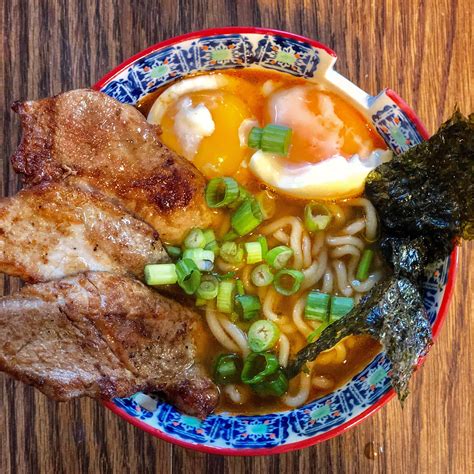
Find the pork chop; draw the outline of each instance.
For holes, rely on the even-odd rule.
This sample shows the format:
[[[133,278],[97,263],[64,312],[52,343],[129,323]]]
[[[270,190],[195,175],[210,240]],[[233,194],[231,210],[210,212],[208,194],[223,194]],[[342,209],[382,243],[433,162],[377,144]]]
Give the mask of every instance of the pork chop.
[[[205,179],[192,164],[169,149],[159,141],[157,127],[148,123],[143,115],[132,106],[121,103],[103,93],[86,89],[81,89],[63,93],[56,96],[36,101],[16,102],[11,108],[20,114],[23,131],[21,143],[11,160],[15,171],[22,173],[26,184],[33,185],[46,181],[57,181],[66,180],[69,184],[99,190],[110,198],[118,200],[122,205],[155,228],[166,243],[180,243],[189,229],[196,226],[205,227],[211,223],[212,215],[204,200]]]
[[[131,273],[142,280],[144,266],[149,263],[168,262],[169,258],[160,241],[157,232],[149,225],[133,217],[124,210],[96,195],[66,186],[60,183],[47,183],[22,190],[16,196],[0,199],[0,271],[19,277],[28,282],[46,281],[89,270],[98,271],[107,271],[120,274]]]
[[[60,280],[28,286],[17,293],[0,299],[0,369],[20,380],[34,386],[51,398],[61,401],[84,396],[105,399],[129,396],[140,390],[164,392],[179,409],[189,414],[204,417],[213,411],[218,401],[218,389],[204,373],[196,359],[194,336],[199,327],[199,316],[191,310],[163,296],[133,279],[102,272],[89,272]]]

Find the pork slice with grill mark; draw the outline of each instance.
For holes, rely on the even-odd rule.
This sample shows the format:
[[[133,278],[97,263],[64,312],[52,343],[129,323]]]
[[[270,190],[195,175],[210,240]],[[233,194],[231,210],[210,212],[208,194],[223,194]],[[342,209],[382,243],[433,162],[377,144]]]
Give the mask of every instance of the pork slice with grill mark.
[[[193,227],[206,227],[211,223],[212,215],[204,200],[205,179],[192,164],[169,149],[160,142],[157,128],[147,122],[144,116],[132,106],[121,103],[103,93],[87,89],[81,89],[63,93],[53,97],[35,101],[17,102],[12,107],[20,115],[23,132],[21,143],[12,158],[14,170],[22,174],[26,185],[33,185],[41,182],[66,180],[69,184],[99,191],[120,203],[156,229],[165,242],[174,243],[181,242],[188,230]]]
[[[200,326],[199,315],[178,303],[162,296],[134,279],[103,272],[89,272],[60,280],[25,287],[17,293],[0,299],[0,369],[18,379],[34,386],[53,399],[63,401],[82,396],[104,399],[129,396],[140,390],[163,392],[181,411],[203,418],[214,410],[218,401],[218,389],[207,376],[197,360],[194,338]]]
[[[88,270],[97,271],[107,271],[120,274],[131,273],[142,280],[144,266],[149,263],[159,263],[168,262],[169,258],[160,241],[157,232],[149,225],[133,217],[123,209],[105,200],[99,195],[86,192],[58,183],[46,183],[21,191],[13,197],[0,199],[0,271],[17,276],[28,282],[48,281]]]

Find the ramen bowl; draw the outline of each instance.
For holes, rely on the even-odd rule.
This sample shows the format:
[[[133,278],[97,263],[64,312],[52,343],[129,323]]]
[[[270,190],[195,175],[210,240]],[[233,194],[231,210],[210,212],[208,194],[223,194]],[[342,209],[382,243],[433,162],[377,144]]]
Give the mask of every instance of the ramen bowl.
[[[238,27],[207,30],[188,34],[159,43],[135,55],[102,78],[94,87],[124,103],[134,104],[151,92],[180,78],[200,72],[240,68],[262,68],[300,77],[323,84],[354,106],[374,128],[394,153],[398,154],[428,138],[427,131],[415,114],[395,92],[387,89],[372,97],[335,71],[336,54],[326,46],[310,39],[285,32],[267,29]],[[128,398],[115,399],[105,404],[112,411],[141,429],[157,437],[184,447],[215,454],[236,455],[255,455],[280,453],[303,448],[339,435],[377,411],[394,396],[389,377],[390,364],[382,351],[366,367],[340,388],[299,408],[280,412],[249,416],[220,413],[214,414],[203,420],[185,415],[153,394],[138,393]],[[433,272],[426,276],[424,283],[424,303],[429,316],[434,337],[438,334],[446,313],[454,282],[457,255],[456,250]]]

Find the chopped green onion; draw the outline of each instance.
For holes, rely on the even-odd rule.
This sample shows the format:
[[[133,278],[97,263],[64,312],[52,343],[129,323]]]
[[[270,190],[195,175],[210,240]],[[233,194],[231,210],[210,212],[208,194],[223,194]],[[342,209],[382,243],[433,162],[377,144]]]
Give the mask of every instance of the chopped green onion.
[[[184,241],[184,246],[189,249],[203,248],[205,245],[205,238],[204,234],[202,230],[198,228],[193,228],[187,235]]]
[[[233,310],[234,297],[235,289],[235,282],[232,280],[224,280],[219,283],[217,298],[217,310],[221,312],[230,314]]]
[[[287,246],[281,245],[274,248],[268,251],[265,257],[266,262],[274,268],[278,270],[284,268],[289,261],[293,255],[293,250]]]
[[[179,247],[173,246],[165,246],[165,248],[167,252],[170,257],[175,259],[180,257],[181,253],[181,249]]]
[[[212,251],[216,256],[219,255],[219,246],[216,240],[214,240],[209,242],[205,245],[204,250]]]
[[[201,278],[200,284],[196,291],[197,297],[206,300],[211,300],[215,298],[218,294],[219,284],[217,278],[212,275],[206,275]]]
[[[241,203],[247,199],[253,198],[252,194],[246,189],[243,187],[239,185],[239,192],[238,197],[235,199],[236,200],[229,205],[228,204],[228,208],[233,209],[235,209],[240,206]]]
[[[280,331],[277,325],[271,321],[265,319],[263,320],[259,320],[253,323],[248,332],[248,342],[250,349],[254,352],[264,352],[274,347],[278,341],[280,336]]]
[[[253,199],[246,199],[235,212],[231,218],[231,224],[234,230],[241,236],[248,234],[256,228],[263,220],[263,216],[259,204]]]
[[[217,273],[213,273],[213,277],[214,276],[220,281],[232,279],[235,277],[235,273],[234,271],[230,271],[224,274]]]
[[[245,359],[241,377],[242,382],[249,384],[253,384],[261,382],[268,376],[276,372],[279,368],[279,364],[278,359],[275,354],[269,353],[255,353],[251,352]]]
[[[244,320],[248,321],[252,319],[257,316],[260,312],[261,306],[260,301],[258,297],[253,295],[246,295],[240,294],[235,297],[236,310],[239,316]]]
[[[369,274],[370,267],[373,259],[374,253],[372,249],[366,249],[363,253],[360,261],[356,275],[356,279],[360,281],[364,281],[368,278]]]
[[[259,236],[258,235],[257,240],[260,244],[262,249],[262,257],[265,258],[268,251],[268,244],[267,240],[265,236]]]
[[[179,260],[176,264],[176,268],[177,280],[180,287],[189,295],[194,294],[199,286],[201,279],[201,274],[197,266],[193,260],[189,259]]]
[[[274,278],[269,266],[265,264],[261,264],[256,267],[252,270],[251,277],[253,284],[258,287],[262,287],[267,286],[271,284]]]
[[[222,239],[224,242],[231,241],[232,241],[238,238],[240,236],[233,230],[231,230],[225,234]]]
[[[245,295],[245,291],[243,283],[240,279],[237,279],[236,282],[236,290],[238,295]]]
[[[258,395],[263,396],[281,396],[287,392],[289,384],[288,379],[283,370],[280,367],[276,372],[268,376],[261,382],[251,385],[251,387]]]
[[[261,145],[261,140],[263,132],[263,129],[258,127],[253,127],[250,132],[248,138],[248,146],[249,148],[260,149]]]
[[[214,232],[213,229],[207,229],[203,231],[204,238],[205,240],[205,244],[207,244],[213,241],[216,241],[216,237]]]
[[[208,207],[213,208],[219,208],[224,207],[232,203],[239,196],[239,185],[233,178],[227,177],[218,177],[210,180],[205,191],[205,197]]]
[[[247,255],[246,261],[248,264],[252,264],[261,262],[263,259],[262,252],[262,248],[260,242],[247,242],[246,244],[245,242],[245,247]]]
[[[304,220],[305,226],[308,231],[313,232],[326,229],[332,219],[332,215],[330,211],[326,205],[316,202],[312,202],[305,205],[304,216]]]
[[[236,264],[242,263],[244,256],[244,252],[241,244],[238,244],[234,242],[224,242],[220,249],[220,257],[225,261],[229,263]]]
[[[350,312],[354,306],[354,299],[349,297],[332,296],[329,317],[329,322],[333,322],[340,319]]]
[[[260,148],[265,152],[275,153],[281,155],[286,156],[288,152],[291,141],[292,129],[285,126],[273,124],[267,124],[263,130],[261,139]]]
[[[177,282],[178,278],[176,272],[176,268],[175,264],[150,264],[145,266],[144,270],[145,280],[147,285],[158,285],[173,284]]]
[[[195,305],[198,307],[206,306],[208,302],[208,300],[201,298],[197,297],[195,301]]]
[[[242,368],[242,361],[240,357],[236,354],[221,354],[217,359],[214,367],[213,376],[215,382],[219,384],[225,384],[234,383],[239,381],[240,375]]]
[[[290,269],[282,269],[275,275],[273,284],[277,292],[283,295],[288,296],[292,295],[298,292],[304,279],[304,275],[301,271]]]
[[[192,249],[186,249],[183,253],[183,259],[189,259],[193,261],[196,265],[199,270],[204,271],[211,271],[213,268],[215,256],[214,252],[209,250],[205,250],[200,248],[196,248]]]
[[[327,321],[328,317],[330,298],[331,298],[329,294],[319,292],[318,290],[313,290],[308,294],[304,311],[304,315],[306,319],[311,320],[318,321],[322,322]]]
[[[272,218],[276,211],[276,197],[273,193],[268,190],[264,190],[259,192],[255,197],[260,207],[264,220]]]
[[[330,323],[328,322],[322,322],[307,338],[307,342],[310,343],[317,339],[320,336],[324,329],[330,325]]]

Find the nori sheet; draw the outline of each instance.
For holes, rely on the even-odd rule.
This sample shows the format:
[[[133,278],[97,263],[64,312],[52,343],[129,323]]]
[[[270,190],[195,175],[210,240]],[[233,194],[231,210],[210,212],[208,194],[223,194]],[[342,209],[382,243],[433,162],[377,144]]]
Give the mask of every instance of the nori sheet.
[[[307,362],[313,360],[323,351],[332,347],[348,335],[369,334],[381,343],[392,365],[391,380],[401,402],[408,396],[408,384],[419,358],[427,353],[431,344],[431,328],[423,302],[421,284],[425,270],[431,264],[449,255],[457,239],[474,239],[474,113],[467,118],[456,110],[452,117],[427,141],[414,147],[371,172],[367,178],[365,192],[376,208],[381,222],[381,249],[386,260],[393,270],[393,274],[375,286],[346,316],[327,327],[316,341],[304,347],[288,365],[287,375],[294,378]]]

